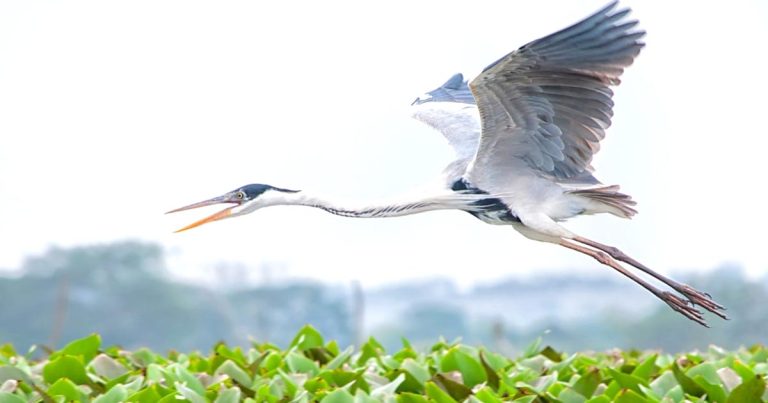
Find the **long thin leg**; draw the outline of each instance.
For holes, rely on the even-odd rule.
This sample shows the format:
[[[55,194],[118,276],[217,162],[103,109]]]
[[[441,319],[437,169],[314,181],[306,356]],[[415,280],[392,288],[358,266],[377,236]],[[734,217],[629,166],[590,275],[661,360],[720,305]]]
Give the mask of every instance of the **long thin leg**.
[[[685,284],[680,283],[669,278],[647,267],[636,260],[630,257],[617,248],[599,243],[583,237],[577,236],[573,240],[600,250],[608,254],[615,259],[629,264],[650,275],[682,294],[692,303],[698,305],[724,319],[728,319],[726,315],[721,311],[726,309],[721,305],[714,301],[710,295],[695,289]]]
[[[674,294],[669,292],[660,290],[649,283],[633,274],[623,267],[606,253],[602,251],[594,250],[563,239],[558,243],[565,247],[582,253],[592,257],[599,262],[612,268],[629,278],[649,291],[666,303],[674,310],[680,313],[689,319],[705,327],[709,327],[703,318],[701,312]]]

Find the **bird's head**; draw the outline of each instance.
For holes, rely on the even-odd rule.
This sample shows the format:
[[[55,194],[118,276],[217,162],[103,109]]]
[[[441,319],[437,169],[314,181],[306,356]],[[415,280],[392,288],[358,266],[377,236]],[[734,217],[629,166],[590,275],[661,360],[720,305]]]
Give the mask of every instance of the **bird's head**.
[[[166,214],[218,204],[231,204],[230,206],[218,212],[184,227],[174,232],[182,232],[210,222],[216,221],[227,218],[234,217],[250,213],[260,208],[273,205],[284,204],[286,194],[293,194],[299,192],[295,190],[284,189],[264,184],[249,184],[219,196],[169,211]]]
[[[473,104],[475,103],[474,98],[461,72],[454,75],[439,87],[417,98],[411,105],[418,105],[429,102],[455,102]]]

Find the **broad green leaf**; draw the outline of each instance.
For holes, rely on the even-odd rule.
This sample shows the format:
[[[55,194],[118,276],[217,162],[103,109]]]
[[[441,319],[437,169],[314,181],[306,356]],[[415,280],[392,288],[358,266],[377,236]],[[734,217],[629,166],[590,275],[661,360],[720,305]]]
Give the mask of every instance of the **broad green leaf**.
[[[430,374],[428,368],[418,363],[414,360],[410,358],[406,358],[401,365],[401,369],[409,373],[422,385],[430,379]]]
[[[472,393],[470,388],[464,384],[456,382],[448,378],[442,374],[438,373],[432,378],[432,382],[433,382],[444,390],[454,399],[458,401],[462,401],[465,399]]]
[[[67,378],[60,378],[52,385],[47,389],[46,393],[52,397],[57,396],[61,396],[65,397],[69,401],[84,401],[84,396],[81,390],[71,381]]]
[[[552,361],[557,363],[562,361],[562,353],[560,353],[555,350],[550,346],[546,346],[539,354],[547,358]]]
[[[128,395],[127,389],[122,385],[117,385],[106,393],[100,396],[93,400],[93,403],[119,403],[125,401]]]
[[[339,353],[332,360],[326,364],[325,368],[330,369],[334,369],[338,368],[348,360],[354,352],[354,347],[350,346]]]
[[[214,372],[214,374],[224,374],[230,377],[240,385],[244,387],[249,388],[253,385],[251,379],[247,373],[231,360],[227,360],[217,368]]]
[[[79,356],[83,357],[83,362],[86,363],[90,362],[98,353],[99,348],[101,344],[101,337],[97,334],[92,334],[86,337],[72,341],[63,348],[51,356],[52,359],[56,358],[62,355]]]
[[[184,383],[180,382],[176,382],[174,386],[179,393],[181,395],[192,403],[207,403],[208,401],[204,396],[204,392],[202,395]]]
[[[705,362],[689,369],[686,373],[687,376],[695,380],[696,377],[699,376],[703,377],[708,383],[717,385],[721,383],[721,380],[717,374],[717,369],[712,362]]]
[[[28,374],[18,368],[9,366],[0,366],[0,385],[6,381],[11,379],[24,382],[30,385],[32,382]]]
[[[488,362],[485,357],[485,353],[481,351],[479,355],[481,364],[485,372],[486,377],[488,384],[495,390],[499,390],[500,378],[496,371]]]
[[[481,402],[486,403],[502,403],[501,399],[490,387],[486,386],[479,390],[474,394],[474,398],[475,398]]]
[[[427,396],[438,403],[458,403],[451,396],[433,382],[426,382],[425,387]]]
[[[648,403],[648,401],[642,394],[638,393],[631,389],[624,389],[619,392],[614,402],[617,403]]]
[[[178,364],[173,364],[175,365],[169,366],[173,370],[173,374],[175,375],[179,382],[186,386],[188,388],[194,391],[197,395],[201,396],[205,396],[205,389],[199,379],[190,372],[185,368]],[[177,385],[177,390],[179,389]]]
[[[420,394],[416,394],[408,392],[403,392],[405,393],[398,394],[396,399],[397,403],[429,403],[429,400],[424,397]]]
[[[700,397],[706,392],[702,388],[682,371],[675,362],[672,367],[673,373],[675,377],[685,393],[695,396]]]
[[[18,396],[14,394],[6,392],[0,392],[0,403],[26,403],[26,400],[25,400]]]
[[[733,361],[732,370],[735,371],[741,377],[742,381],[746,381],[754,378],[755,374],[753,370],[739,360],[738,359]]]
[[[379,399],[384,400],[384,398],[394,394],[396,390],[399,386],[405,379],[405,374],[401,373],[398,377],[389,383],[378,387],[371,391],[370,396]]]
[[[625,374],[615,370],[609,367],[608,372],[610,374],[614,381],[618,383],[621,387],[625,389],[629,389],[639,394],[639,395],[643,395],[642,391],[638,385],[643,385],[648,386],[645,380],[629,374]]]
[[[440,368],[442,372],[458,371],[461,373],[464,384],[470,387],[472,387],[487,380],[485,369],[478,360],[465,353],[457,348],[453,348],[441,359]]]
[[[273,371],[280,367],[282,360],[280,353],[270,352],[265,359],[261,362],[261,367],[269,371]]]
[[[108,380],[120,377],[129,371],[124,366],[114,359],[104,354],[100,354],[91,360],[88,366],[99,376]]]
[[[762,397],[766,390],[766,383],[762,376],[758,375],[749,380],[745,381],[740,385],[734,389],[726,401],[728,403],[755,402],[762,401]]]
[[[213,403],[236,403],[240,402],[241,398],[241,390],[235,387],[231,388],[227,388],[220,391],[217,397]]]
[[[673,388],[680,385],[679,383],[671,371],[666,371],[657,378],[650,383],[650,386],[656,395],[660,396],[664,396]]]
[[[726,399],[727,394],[725,390],[722,385],[718,384],[713,384],[711,383],[701,375],[697,375],[692,378],[700,387],[705,390],[708,400],[720,403],[724,403]]]
[[[310,325],[305,325],[297,334],[294,338],[290,345],[292,347],[296,346],[300,350],[304,351],[310,348],[318,347],[322,347],[324,343],[323,339],[320,333],[314,328]]]
[[[720,379],[727,390],[731,391],[737,387],[742,381],[742,379],[739,374],[732,369],[728,367],[724,367],[717,370],[717,374]]]
[[[321,403],[354,403],[354,396],[347,391],[343,389],[339,389],[325,396],[321,401]]]
[[[84,384],[88,382],[88,378],[82,361],[75,357],[67,355],[62,355],[46,364],[43,369],[43,375],[45,382],[51,384],[62,378],[67,378],[78,384]]]
[[[290,371],[296,373],[306,373],[312,376],[316,375],[319,371],[319,367],[315,362],[300,354],[295,352],[290,352],[285,359],[287,365]]]
[[[651,377],[656,371],[657,367],[655,363],[658,357],[658,354],[653,354],[648,357],[633,370],[631,374],[645,381],[647,384]]]
[[[557,396],[558,400],[564,403],[582,403],[586,402],[587,398],[579,392],[578,392],[571,388],[566,388],[560,392]]]
[[[127,400],[128,402],[147,403],[151,403],[159,401],[162,397],[160,393],[157,390],[155,385],[152,385],[137,392],[129,396]]]
[[[591,398],[598,386],[602,381],[599,369],[593,367],[579,378],[573,386],[574,390],[586,398]]]

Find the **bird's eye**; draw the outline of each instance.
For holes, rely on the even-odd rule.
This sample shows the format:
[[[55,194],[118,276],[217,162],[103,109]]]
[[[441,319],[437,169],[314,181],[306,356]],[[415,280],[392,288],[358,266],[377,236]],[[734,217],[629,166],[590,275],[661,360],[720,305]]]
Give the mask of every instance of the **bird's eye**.
[[[236,198],[240,200],[244,199],[245,197],[245,196],[244,192],[240,191],[239,190],[236,194]]]

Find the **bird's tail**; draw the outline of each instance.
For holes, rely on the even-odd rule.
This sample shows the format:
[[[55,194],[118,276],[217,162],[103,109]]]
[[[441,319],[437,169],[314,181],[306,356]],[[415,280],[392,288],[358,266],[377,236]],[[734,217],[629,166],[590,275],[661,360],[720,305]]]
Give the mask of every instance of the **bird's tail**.
[[[637,204],[630,196],[619,192],[619,185],[606,186],[584,189],[570,190],[568,193],[584,198],[588,203],[586,207],[585,213],[589,214],[606,213],[610,213],[623,218],[630,218],[638,212],[632,207]]]

